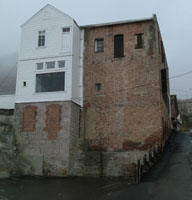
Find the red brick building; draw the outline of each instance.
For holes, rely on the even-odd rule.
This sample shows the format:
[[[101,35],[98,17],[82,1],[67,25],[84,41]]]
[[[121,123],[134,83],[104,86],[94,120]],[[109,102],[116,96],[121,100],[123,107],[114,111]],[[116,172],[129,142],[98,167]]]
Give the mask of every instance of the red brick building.
[[[168,68],[162,40],[156,16],[155,15],[151,18],[132,21],[125,21],[106,24],[91,25],[82,27],[85,31],[84,60],[84,109],[81,116],[81,125],[82,123],[81,137],[85,144],[88,155],[94,157],[97,151],[100,155],[100,169],[96,173],[106,176],[134,176],[134,170],[132,166],[139,163],[143,165],[145,160],[149,160],[162,149],[167,139],[170,132],[169,101],[169,83]],[[95,174],[96,171],[91,170],[90,174]]]

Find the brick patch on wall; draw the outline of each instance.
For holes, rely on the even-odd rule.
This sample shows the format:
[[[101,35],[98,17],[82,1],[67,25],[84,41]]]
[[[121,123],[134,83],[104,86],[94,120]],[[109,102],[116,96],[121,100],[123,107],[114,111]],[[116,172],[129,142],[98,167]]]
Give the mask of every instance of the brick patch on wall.
[[[36,129],[36,123],[37,107],[35,106],[29,105],[28,107],[27,105],[23,113],[22,126],[22,131],[25,132],[34,132]]]
[[[61,123],[61,118],[62,106],[57,104],[51,104],[46,106],[46,126],[44,130],[47,131],[48,131],[48,139],[56,139],[58,135],[58,131],[60,131],[62,127],[61,126],[60,121]]]

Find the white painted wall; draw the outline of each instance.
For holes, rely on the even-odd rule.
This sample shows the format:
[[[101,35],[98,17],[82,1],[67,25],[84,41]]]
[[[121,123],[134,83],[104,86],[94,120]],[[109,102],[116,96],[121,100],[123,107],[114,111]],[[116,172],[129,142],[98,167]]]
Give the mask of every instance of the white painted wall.
[[[81,32],[79,27],[75,24],[74,24],[73,28],[74,32],[73,37],[73,49],[72,68],[72,99],[75,103],[79,104],[81,103],[80,94],[80,60],[80,54],[81,46],[80,48],[81,42]]]
[[[76,103],[80,104],[79,96],[80,96],[80,51],[80,28],[76,24],[72,18],[53,7],[49,5],[47,5],[36,14],[23,25],[22,28],[21,44],[19,61],[18,66],[17,78],[16,91],[16,103],[31,102],[58,101],[67,101],[71,100],[78,99]],[[36,78],[36,74],[39,73],[60,72],[58,71],[65,71],[65,91],[57,92],[49,92],[37,93],[35,92]],[[66,64],[64,69],[48,69],[40,71],[36,71],[36,63],[42,62],[55,61],[59,61],[61,60],[65,60]],[[44,29],[46,33],[45,38],[45,47],[38,47],[38,33]],[[70,33],[63,33],[61,29],[65,27],[70,27]],[[24,88],[23,83],[26,80],[26,85]]]
[[[0,95],[0,109],[14,109],[15,105],[15,95]]]

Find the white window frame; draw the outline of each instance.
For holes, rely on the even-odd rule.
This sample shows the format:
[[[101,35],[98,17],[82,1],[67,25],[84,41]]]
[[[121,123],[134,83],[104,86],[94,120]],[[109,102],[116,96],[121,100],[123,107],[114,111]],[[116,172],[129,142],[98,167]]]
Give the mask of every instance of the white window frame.
[[[36,65],[36,69],[37,71],[41,71],[44,70],[45,64],[45,62],[37,62]],[[43,68],[42,69],[38,69],[37,65],[42,63],[43,64]]]
[[[98,53],[96,52],[100,53],[98,52],[104,52],[104,38],[96,38],[95,41],[95,52]],[[101,41],[103,42],[102,50],[98,50],[98,42]],[[101,48],[100,46],[99,48]]]
[[[63,26],[65,27],[61,27],[62,33],[63,34],[69,34],[71,31],[71,26]],[[65,29],[69,28],[69,31],[63,32],[63,29],[67,28]]]
[[[56,69],[56,61],[48,61],[46,62],[45,63],[45,69],[48,70],[52,70]],[[47,63],[54,63],[54,67],[52,68],[47,68]]]
[[[57,69],[61,70],[59,69],[65,69],[66,67],[66,60],[58,60],[57,63]],[[64,62],[64,67],[60,68],[59,66],[59,62]]]
[[[46,47],[46,42],[47,34],[46,36],[47,31],[45,29],[43,30],[38,30],[37,43],[37,47],[40,48]],[[45,34],[44,33],[45,38],[44,45],[43,46],[39,46],[39,38],[40,32],[44,32]]]
[[[67,89],[66,75],[67,77],[67,60],[62,59],[60,60],[48,60],[40,61],[35,63],[36,68],[35,69],[35,83],[34,94],[42,94],[46,93],[59,92],[65,92],[65,93],[67,92],[66,87]],[[44,92],[36,92],[36,75],[39,74],[54,73],[58,73],[56,72],[60,73],[58,72],[64,72],[64,91],[60,91]],[[55,63],[55,67],[50,69],[47,69],[46,67],[46,63],[50,63],[48,62],[53,62]],[[41,70],[37,70],[37,63],[43,63],[43,69]],[[65,64],[64,68],[59,68],[59,66],[58,66],[60,61],[64,61],[65,63]]]

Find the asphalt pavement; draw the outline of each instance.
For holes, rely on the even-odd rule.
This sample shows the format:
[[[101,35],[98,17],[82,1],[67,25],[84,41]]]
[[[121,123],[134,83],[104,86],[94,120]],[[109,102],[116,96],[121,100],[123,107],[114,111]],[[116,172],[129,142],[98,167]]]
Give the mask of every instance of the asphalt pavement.
[[[174,133],[171,137],[160,159],[146,175],[142,179],[141,183],[137,185],[131,185],[125,180],[119,180],[99,178],[54,178],[32,177],[28,177],[5,179],[0,179],[0,200],[74,200],[140,200],[138,199],[147,200],[192,200],[192,132],[187,132],[183,133]]]

